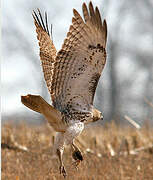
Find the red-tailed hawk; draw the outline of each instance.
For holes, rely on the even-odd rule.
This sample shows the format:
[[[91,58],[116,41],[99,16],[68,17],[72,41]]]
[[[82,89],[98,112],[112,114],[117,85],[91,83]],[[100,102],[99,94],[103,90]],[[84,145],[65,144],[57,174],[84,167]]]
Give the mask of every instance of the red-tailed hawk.
[[[33,95],[21,96],[22,103],[29,108],[37,112],[42,113],[57,133],[58,131],[55,141],[55,150],[60,162],[60,174],[61,172],[65,178],[66,172],[62,159],[65,144],[71,145],[73,150],[72,157],[76,160],[76,164],[80,162],[83,158],[80,150],[74,143],[74,138],[80,134],[84,128],[84,124],[102,119],[103,117],[101,112],[94,108],[93,103],[96,88],[103,69],[106,62],[106,52],[107,28],[106,21],[102,21],[99,11],[97,7],[94,9],[92,4],[90,1],[88,10],[86,5],[84,2],[82,7],[84,20],[75,9],[73,10],[74,16],[69,31],[60,51],[57,53],[50,35],[47,19],[47,15],[45,12],[45,23],[39,10],[38,11],[38,15],[34,10],[33,16],[40,48],[40,57],[46,83],[52,99],[53,105],[48,104],[41,96]]]

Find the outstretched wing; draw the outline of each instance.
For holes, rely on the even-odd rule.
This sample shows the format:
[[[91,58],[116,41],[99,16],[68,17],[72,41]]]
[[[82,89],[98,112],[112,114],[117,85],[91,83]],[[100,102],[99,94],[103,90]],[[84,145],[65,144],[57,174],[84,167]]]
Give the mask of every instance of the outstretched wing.
[[[47,18],[47,14],[45,11],[45,24],[44,22],[40,11],[38,8],[38,16],[37,14],[34,10],[32,15],[33,15],[35,26],[36,26],[37,38],[39,42],[40,52],[40,57],[44,74],[44,76],[49,92],[51,92],[51,84],[53,71],[56,54],[56,50],[54,45],[50,37],[51,34],[50,34],[48,26]]]
[[[107,35],[107,29],[106,20],[102,23],[99,11],[97,7],[94,9],[92,4],[90,1],[89,6],[89,12],[85,3],[82,5],[84,20],[82,19],[80,15],[75,9],[73,10],[74,16],[72,19],[72,24],[70,28],[61,50],[58,53],[56,57],[54,66],[51,93],[54,106],[61,111],[65,111],[67,108],[84,110],[81,108],[87,105],[92,105],[96,88],[103,69],[106,61],[106,51],[105,51]]]

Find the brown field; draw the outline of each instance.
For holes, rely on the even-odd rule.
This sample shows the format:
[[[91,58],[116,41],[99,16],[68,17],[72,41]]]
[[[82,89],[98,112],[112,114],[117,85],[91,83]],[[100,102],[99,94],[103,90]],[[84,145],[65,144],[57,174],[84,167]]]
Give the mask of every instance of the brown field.
[[[66,149],[64,155],[64,160],[68,175],[66,179],[71,180],[118,180],[153,180],[153,127],[146,125],[138,130],[132,127],[119,127],[112,123],[103,126],[88,128],[84,131],[76,141],[76,142],[82,151],[84,156],[84,161],[80,165],[77,171],[72,164],[72,159],[70,149],[68,146]],[[2,180],[59,180],[65,179],[59,174],[58,167],[58,162],[52,151],[54,137],[55,133],[45,124],[40,126],[32,126],[24,124],[17,125],[6,124],[2,126],[2,163],[1,174]]]

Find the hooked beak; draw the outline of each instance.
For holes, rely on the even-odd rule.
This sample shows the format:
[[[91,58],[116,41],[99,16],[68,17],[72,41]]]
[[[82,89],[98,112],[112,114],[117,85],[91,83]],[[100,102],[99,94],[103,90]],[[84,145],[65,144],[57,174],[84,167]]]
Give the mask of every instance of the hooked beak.
[[[103,114],[100,120],[103,120],[104,119]]]

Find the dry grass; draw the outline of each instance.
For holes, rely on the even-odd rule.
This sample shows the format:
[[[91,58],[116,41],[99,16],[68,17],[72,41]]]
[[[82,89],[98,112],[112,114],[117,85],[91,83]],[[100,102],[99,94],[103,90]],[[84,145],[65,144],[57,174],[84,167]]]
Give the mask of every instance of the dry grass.
[[[78,172],[72,165],[72,161],[70,148],[67,148],[64,155],[64,160],[68,175],[66,179],[73,180],[74,179],[83,180],[137,180],[141,179],[146,180],[153,179],[153,128],[146,126],[138,130],[128,127],[118,127],[113,123],[104,126],[88,128],[82,134],[76,141],[76,142],[82,150],[84,155],[84,161],[80,164]],[[44,124],[40,127],[31,127],[24,124],[20,125],[16,125],[7,124],[2,127],[2,180],[57,180],[64,179],[59,173],[58,168],[58,162],[52,151],[54,132]]]

